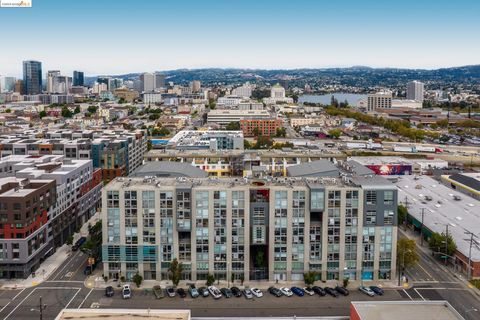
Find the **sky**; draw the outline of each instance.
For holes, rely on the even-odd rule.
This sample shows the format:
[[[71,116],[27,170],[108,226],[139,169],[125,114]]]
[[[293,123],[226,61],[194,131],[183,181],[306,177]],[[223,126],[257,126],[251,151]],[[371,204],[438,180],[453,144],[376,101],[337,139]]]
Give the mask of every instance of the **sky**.
[[[23,60],[40,60],[44,74],[48,70],[60,70],[66,75],[75,70],[84,71],[86,75],[115,74],[169,70],[181,68],[202,68],[217,67],[282,69],[356,66],[418,68],[431,69],[444,67],[480,64],[480,0],[396,0],[353,0],[273,0],[143,0],[139,1],[107,0],[32,0],[32,8],[0,8],[0,75],[21,76]]]

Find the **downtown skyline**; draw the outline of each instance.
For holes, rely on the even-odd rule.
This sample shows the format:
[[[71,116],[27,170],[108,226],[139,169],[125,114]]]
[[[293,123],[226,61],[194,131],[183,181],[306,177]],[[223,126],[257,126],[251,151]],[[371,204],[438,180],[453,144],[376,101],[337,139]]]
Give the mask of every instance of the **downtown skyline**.
[[[134,7],[129,3],[83,1],[70,3],[54,1],[33,1],[33,7],[20,9],[0,8],[0,28],[11,31],[4,35],[4,43],[10,44],[0,57],[0,74],[20,77],[23,60],[42,60],[43,70],[58,69],[69,75],[75,70],[84,70],[86,75],[117,74],[161,70],[212,68],[284,69],[364,66],[431,69],[479,64],[480,44],[473,40],[480,29],[480,22],[474,17],[480,8],[480,4],[473,1],[424,1],[420,3],[405,1],[400,7],[375,1],[353,2],[339,4],[309,1],[290,2],[282,1],[243,2],[241,7],[218,1],[167,3],[144,2],[141,7]]]

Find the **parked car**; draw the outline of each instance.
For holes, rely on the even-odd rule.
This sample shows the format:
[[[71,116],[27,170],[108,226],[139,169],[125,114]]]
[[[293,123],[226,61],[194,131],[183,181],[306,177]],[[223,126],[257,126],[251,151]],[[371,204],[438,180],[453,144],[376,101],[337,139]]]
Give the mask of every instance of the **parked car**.
[[[251,290],[247,288],[243,290],[243,295],[244,293],[245,298],[250,299],[254,298],[253,297],[253,294]]]
[[[337,286],[335,289],[336,291],[344,296],[348,296],[349,294],[348,288],[347,290],[345,287],[343,287]]]
[[[339,294],[338,293],[335,289],[329,287],[325,287],[324,289],[326,293],[334,297],[338,297]]]
[[[72,251],[76,251],[86,242],[87,238],[85,237],[80,237],[75,243],[72,247]]]
[[[221,288],[220,290],[223,295],[227,298],[231,298],[233,296],[232,291],[228,288]]]
[[[183,288],[179,288],[177,289],[177,293],[181,298],[185,298],[186,296],[186,292]]]
[[[122,295],[123,299],[127,299],[131,298],[131,289],[129,284],[125,284],[123,287],[122,291]]]
[[[105,296],[108,297],[113,297],[114,295],[114,290],[112,286],[107,286],[105,289]]]
[[[302,288],[296,287],[292,287],[291,290],[294,294],[301,297],[304,296],[304,292]]]
[[[191,284],[188,289],[189,293],[192,298],[196,298],[200,295],[197,289],[194,284]]]
[[[241,297],[242,295],[242,294],[241,290],[237,287],[233,287],[230,289],[233,295],[233,296],[237,297]]]
[[[216,299],[218,299],[222,297],[222,294],[220,290],[214,286],[209,286],[208,289],[209,293]]]
[[[275,287],[270,287],[268,290],[270,294],[271,294],[277,297],[281,297],[283,294],[281,290]]]
[[[369,287],[364,286],[360,286],[359,289],[359,291],[371,297],[375,296],[374,290],[373,292]]]
[[[200,295],[204,297],[208,297],[209,296],[209,292],[206,287],[200,287],[198,290]]]
[[[307,294],[311,296],[315,294],[314,290],[310,287],[307,287],[303,288],[303,291]]]
[[[174,296],[175,298],[176,293],[174,288],[170,286],[171,287],[167,287],[166,291],[169,297],[173,298]]]
[[[312,286],[313,291],[317,294],[321,296],[325,296],[326,294],[326,293],[324,289],[318,286],[314,286],[313,288]]]
[[[165,297],[163,290],[159,285],[154,285],[152,289],[154,294],[157,299],[161,299]]]
[[[284,295],[288,297],[290,297],[294,294],[293,293],[289,288],[285,287],[281,287],[280,290],[282,293]]]
[[[375,286],[370,286],[369,289],[370,289],[377,295],[382,295],[384,294],[384,290],[382,288]]]
[[[250,289],[253,295],[258,298],[263,297],[263,293],[260,289],[256,288],[252,288]]]

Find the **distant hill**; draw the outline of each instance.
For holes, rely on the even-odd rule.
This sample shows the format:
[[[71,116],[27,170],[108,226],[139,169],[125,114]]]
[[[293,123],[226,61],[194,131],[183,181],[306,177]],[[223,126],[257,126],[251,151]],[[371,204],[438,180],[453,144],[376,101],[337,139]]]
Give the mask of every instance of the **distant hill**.
[[[182,69],[162,71],[166,76],[167,80],[175,83],[186,84],[193,80],[199,80],[206,84],[227,84],[242,83],[247,81],[272,83],[282,79],[290,79],[292,85],[331,83],[363,87],[376,86],[394,86],[404,84],[411,80],[419,80],[437,86],[461,84],[475,85],[480,84],[480,65],[472,65],[431,70],[421,69],[377,68],[362,66],[354,66],[346,68],[326,68],[312,69],[308,68],[267,70],[263,69],[208,68],[200,69]],[[134,79],[139,77],[140,73],[119,74],[109,76],[125,79]],[[97,77],[86,77],[86,83],[93,83]]]

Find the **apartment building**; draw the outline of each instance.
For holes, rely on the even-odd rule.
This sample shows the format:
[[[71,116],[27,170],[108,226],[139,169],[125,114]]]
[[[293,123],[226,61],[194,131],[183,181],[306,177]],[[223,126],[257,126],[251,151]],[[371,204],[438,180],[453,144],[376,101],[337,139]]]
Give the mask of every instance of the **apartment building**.
[[[274,136],[277,132],[278,129],[283,128],[283,119],[263,119],[259,120],[249,119],[241,119],[240,122],[240,127],[246,137],[252,137],[261,135],[262,136]]]
[[[52,155],[35,156],[23,155],[11,155],[0,160],[0,177],[14,177],[23,181],[31,181],[36,180],[53,181],[55,189],[56,198],[49,208],[46,220],[41,222],[47,229],[47,240],[50,251],[45,253],[47,257],[55,248],[64,244],[68,238],[96,212],[100,205],[102,182],[102,174],[101,169],[93,169],[92,160],[76,160],[66,159],[62,156]],[[29,273],[22,274],[11,274],[6,277],[13,277],[17,276],[26,277]],[[4,261],[0,260],[0,268],[3,268]]]
[[[147,142],[146,133],[141,130],[132,131],[124,130],[112,130],[96,131],[86,130],[82,131],[64,130],[55,130],[57,131],[35,132],[28,134],[18,134],[6,136],[0,136],[0,156],[3,157],[10,155],[30,155],[34,156],[49,155],[62,155],[67,159],[82,159],[86,160],[91,159],[95,168],[101,168],[104,180],[108,181],[118,176],[127,175],[132,172],[143,163],[143,155],[147,150]]]
[[[124,276],[130,280],[138,271],[145,279],[168,280],[168,268],[173,258],[179,259],[184,265],[182,280],[205,280],[210,273],[217,279],[270,280],[302,280],[305,271],[317,271],[319,280],[358,279],[369,280],[392,279],[396,273],[397,205],[397,188],[382,177],[353,177],[341,179],[337,177],[303,177],[254,179],[232,178],[131,178],[117,178],[105,187],[102,195],[103,245],[102,250],[105,275],[114,278]]]
[[[384,91],[376,93],[373,94],[369,94],[367,98],[367,111],[374,111],[378,108],[391,109],[392,107],[392,93],[389,91]]]
[[[27,278],[53,250],[53,244],[49,231],[48,216],[56,200],[56,188],[54,180],[27,179],[12,177],[0,178],[0,273],[2,278]]]
[[[207,123],[217,123],[221,125],[226,125],[232,122],[239,122],[240,120],[247,119],[256,120],[267,119],[271,118],[270,113],[266,110],[243,110],[221,109],[216,109],[208,112],[207,119]]]
[[[182,130],[169,140],[168,145],[178,150],[191,150],[208,149],[213,151],[222,150],[244,150],[244,136],[242,131],[214,130]]]

